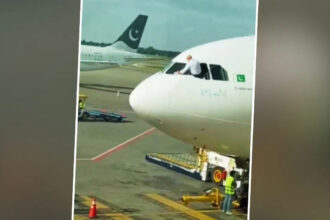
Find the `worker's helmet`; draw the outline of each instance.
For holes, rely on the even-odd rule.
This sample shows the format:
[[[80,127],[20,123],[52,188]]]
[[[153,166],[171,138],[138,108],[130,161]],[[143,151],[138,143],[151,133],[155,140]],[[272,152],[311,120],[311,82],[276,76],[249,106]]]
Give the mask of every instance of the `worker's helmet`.
[[[236,172],[233,170],[231,171],[230,172],[230,176],[234,177],[234,176]]]

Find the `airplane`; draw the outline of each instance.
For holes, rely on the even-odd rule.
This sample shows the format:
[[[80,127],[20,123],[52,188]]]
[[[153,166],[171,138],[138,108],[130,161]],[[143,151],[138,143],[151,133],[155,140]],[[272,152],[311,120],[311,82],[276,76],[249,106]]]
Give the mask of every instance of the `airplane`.
[[[219,153],[248,161],[250,154],[250,144],[254,72],[255,36],[247,36],[222,40],[208,43],[186,50],[173,59],[170,64],[161,71],[154,74],[144,80],[134,89],[129,98],[129,102],[133,110],[143,119],[166,134],[191,145],[205,148]],[[200,62],[203,78],[194,77],[189,72],[185,75],[174,74],[185,66],[187,54]]]
[[[143,58],[144,56],[137,53],[136,52],[140,43],[142,36],[148,17],[149,16],[143,15],[139,15],[128,27],[119,37],[114,43],[109,46],[103,47],[91,46],[85,45],[81,45],[80,62],[80,70],[92,70],[109,68],[116,67],[122,65],[126,63],[131,59],[138,58]]]

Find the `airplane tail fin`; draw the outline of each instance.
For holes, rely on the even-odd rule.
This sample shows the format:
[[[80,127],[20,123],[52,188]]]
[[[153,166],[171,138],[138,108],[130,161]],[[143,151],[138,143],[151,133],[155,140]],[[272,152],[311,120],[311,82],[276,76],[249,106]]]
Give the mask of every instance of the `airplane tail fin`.
[[[115,46],[121,43],[122,42],[126,44],[129,48],[134,50],[138,49],[139,44],[141,40],[142,36],[147,20],[148,16],[144,15],[139,15],[130,25],[121,35],[112,45]]]

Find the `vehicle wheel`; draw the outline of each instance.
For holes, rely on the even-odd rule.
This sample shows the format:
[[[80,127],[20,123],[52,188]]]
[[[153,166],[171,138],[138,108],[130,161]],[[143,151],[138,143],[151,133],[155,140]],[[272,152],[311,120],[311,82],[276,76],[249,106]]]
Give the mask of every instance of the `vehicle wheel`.
[[[242,185],[238,188],[236,189],[236,193],[238,197],[243,197],[248,195],[248,183],[242,183]]]
[[[88,118],[88,113],[83,113],[82,118],[83,121],[86,121]]]
[[[212,202],[212,206],[215,208],[219,207],[219,204]]]
[[[211,178],[212,182],[220,185],[222,181],[222,174],[223,170],[219,167],[214,167],[212,170],[211,174]]]

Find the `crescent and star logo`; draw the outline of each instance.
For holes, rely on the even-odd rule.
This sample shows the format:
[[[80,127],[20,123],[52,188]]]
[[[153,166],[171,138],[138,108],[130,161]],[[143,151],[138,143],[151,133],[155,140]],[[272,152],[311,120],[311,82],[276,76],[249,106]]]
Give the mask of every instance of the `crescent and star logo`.
[[[134,31],[133,33],[133,29],[130,29],[129,33],[129,37],[131,41],[136,41],[140,38],[138,37],[134,37],[133,34],[136,35],[140,32],[138,30],[134,30]]]

